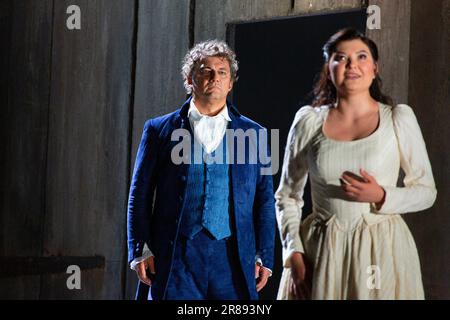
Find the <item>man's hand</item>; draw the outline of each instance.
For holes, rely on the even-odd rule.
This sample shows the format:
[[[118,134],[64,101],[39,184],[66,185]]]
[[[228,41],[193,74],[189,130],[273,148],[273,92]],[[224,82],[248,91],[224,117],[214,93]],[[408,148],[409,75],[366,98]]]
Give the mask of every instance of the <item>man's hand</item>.
[[[271,273],[270,273],[269,269],[266,268],[262,266],[258,263],[256,263],[255,266],[255,279],[257,279],[256,288],[257,292],[258,292],[265,287],[264,286],[267,284],[268,278],[269,278]]]
[[[307,272],[305,264],[302,253],[298,252],[294,252],[292,255],[290,260],[291,264],[291,276],[292,278],[290,290],[292,295],[297,299],[302,300],[310,299],[311,295],[311,289],[306,277],[306,272]]]
[[[340,178],[342,188],[346,194],[349,200],[359,202],[367,202],[376,203],[378,210],[384,202],[385,196],[385,191],[377,182],[374,177],[370,175],[364,170],[360,169],[361,177],[355,174],[347,171],[343,173],[341,180]]]
[[[152,285],[151,279],[147,276],[146,270],[149,269],[150,273],[155,274],[154,260],[154,256],[151,256],[137,264],[135,269],[138,277],[140,281],[150,286]]]

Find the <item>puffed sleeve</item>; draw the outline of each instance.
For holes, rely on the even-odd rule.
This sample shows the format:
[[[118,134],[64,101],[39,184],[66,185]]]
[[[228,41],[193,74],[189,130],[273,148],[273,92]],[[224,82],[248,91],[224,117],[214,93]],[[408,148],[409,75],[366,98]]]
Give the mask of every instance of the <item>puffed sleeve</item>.
[[[385,214],[399,214],[409,212],[414,212],[424,210],[432,206],[436,198],[437,193],[430,163],[425,144],[419,125],[412,109],[407,105],[402,104],[393,108],[393,119],[394,129],[397,137],[400,155],[400,161],[401,167],[405,173],[404,181],[404,187],[382,186],[386,192],[385,202],[378,211],[372,205],[372,211],[376,213]]]
[[[293,252],[305,252],[300,238],[299,231],[302,213],[302,209],[304,205],[303,196],[304,189],[308,176],[308,166],[306,156],[306,147],[314,129],[317,118],[316,112],[312,106],[304,106],[296,113],[295,118],[289,132],[287,141],[279,186],[275,194],[277,221],[282,243],[282,254],[284,267],[290,267],[289,258]]]

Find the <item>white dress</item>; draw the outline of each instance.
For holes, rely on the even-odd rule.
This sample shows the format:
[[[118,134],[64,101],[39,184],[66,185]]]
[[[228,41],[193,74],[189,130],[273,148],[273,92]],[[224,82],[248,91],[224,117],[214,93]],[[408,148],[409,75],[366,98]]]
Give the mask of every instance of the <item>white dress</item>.
[[[419,259],[415,243],[407,226],[400,214],[424,210],[434,203],[436,196],[436,189],[424,141],[416,118],[411,108],[406,105],[389,106],[379,103],[379,125],[375,132],[364,138],[352,141],[339,141],[328,138],[323,134],[322,125],[331,107],[325,106],[316,109],[306,105],[297,112],[288,137],[280,185],[275,195],[276,199],[277,218],[283,249],[283,271],[277,299],[292,299],[289,290],[291,280],[289,258],[293,252],[302,252],[313,268],[312,285],[312,299],[424,299]],[[339,178],[345,170],[359,175],[359,168],[366,170],[387,191],[384,205],[378,211],[373,204],[347,201],[341,188]],[[303,192],[308,175],[310,179],[313,211],[302,223]],[[396,187],[400,166],[405,172],[404,187]]]

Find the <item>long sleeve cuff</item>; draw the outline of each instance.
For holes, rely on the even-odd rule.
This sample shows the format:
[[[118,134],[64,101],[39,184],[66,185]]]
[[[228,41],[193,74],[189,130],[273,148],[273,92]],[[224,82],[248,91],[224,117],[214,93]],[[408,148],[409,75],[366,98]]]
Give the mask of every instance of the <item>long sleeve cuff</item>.
[[[151,257],[155,256],[153,254],[148,247],[147,244],[144,244],[143,253],[142,251],[142,256],[136,258],[130,263],[130,267],[132,270],[136,270],[136,266],[141,262],[145,260],[150,257]]]
[[[268,268],[263,265],[261,257],[258,255],[256,255],[255,258],[255,264],[257,264],[266,269],[270,272],[270,276],[269,277],[273,276],[272,275],[272,270]]]
[[[414,212],[424,210],[432,206],[436,198],[436,190],[434,186],[425,186],[415,185],[417,186],[405,187],[382,186],[386,193],[384,202],[378,210],[375,204],[371,202],[371,212],[379,214],[401,214],[409,212]]]
[[[283,267],[288,268],[290,267],[290,259],[293,253],[295,252],[299,252],[303,254],[304,254],[304,247],[299,235],[298,234],[293,238],[286,236],[286,237],[282,244],[283,245],[282,254]],[[298,231],[299,227],[297,227]]]

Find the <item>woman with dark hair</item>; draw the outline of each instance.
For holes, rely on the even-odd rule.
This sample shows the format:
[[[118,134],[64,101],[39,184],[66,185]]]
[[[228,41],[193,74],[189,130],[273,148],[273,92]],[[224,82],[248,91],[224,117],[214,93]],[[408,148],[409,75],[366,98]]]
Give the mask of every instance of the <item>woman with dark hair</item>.
[[[405,104],[392,107],[391,99],[381,92],[381,80],[378,74],[378,52],[376,44],[360,32],[353,29],[343,29],[331,37],[323,48],[325,63],[314,91],[315,97],[312,106],[304,106],[297,112],[288,137],[280,185],[275,195],[278,222],[283,248],[283,262],[284,268],[277,299],[423,299],[424,295],[417,249],[411,234],[400,214],[424,210],[432,206],[436,197],[436,189],[424,141],[416,118],[411,108]],[[309,174],[314,211],[302,221],[303,191]],[[400,166],[405,173],[404,187],[396,187]]]

